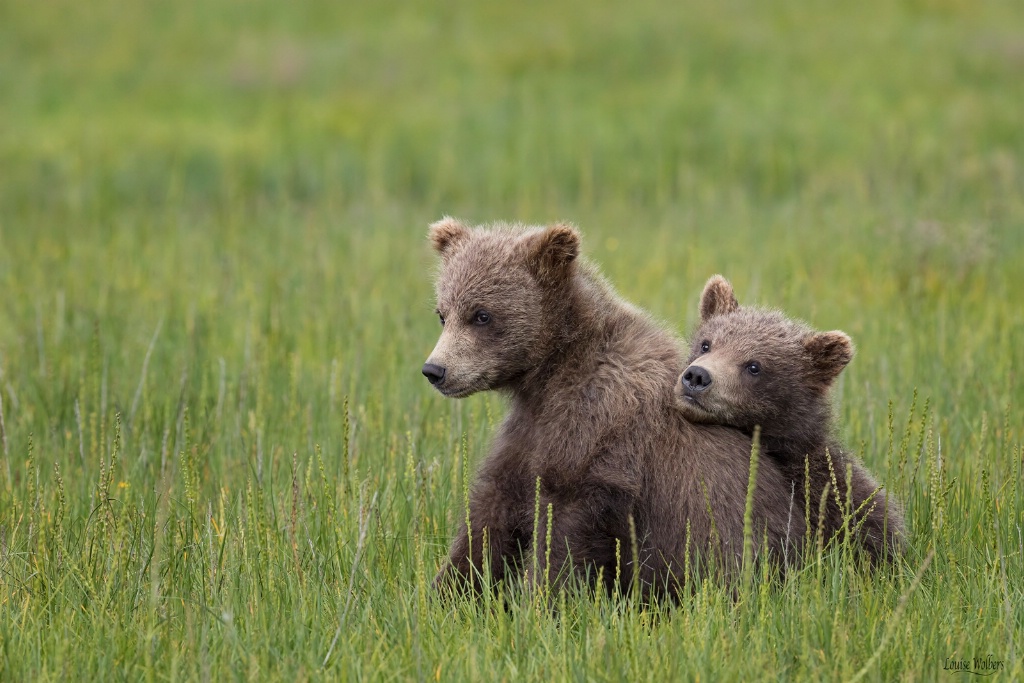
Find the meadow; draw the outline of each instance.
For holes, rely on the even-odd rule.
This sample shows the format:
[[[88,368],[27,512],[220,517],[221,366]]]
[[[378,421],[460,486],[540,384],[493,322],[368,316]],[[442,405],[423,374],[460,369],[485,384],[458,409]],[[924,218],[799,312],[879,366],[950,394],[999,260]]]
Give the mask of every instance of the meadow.
[[[959,676],[950,664],[998,664],[992,680],[1024,679],[1024,418],[1024,45],[1021,3],[949,0],[652,2],[278,2],[229,0],[131,3],[4,0],[0,16],[0,680],[866,680],[936,680]],[[904,562],[868,573],[838,550],[816,553],[781,583],[755,576],[737,594],[710,581],[677,605],[641,605],[629,595],[561,594],[556,607],[512,589],[478,602],[437,600],[429,587],[462,511],[465,486],[505,408],[496,394],[446,401],[419,374],[438,334],[426,226],[446,213],[471,221],[574,222],[584,232],[584,251],[626,297],[684,335],[694,325],[702,282],[718,271],[731,279],[742,302],[776,305],[822,329],[845,329],[859,350],[835,391],[842,437],[905,504],[910,537]]]

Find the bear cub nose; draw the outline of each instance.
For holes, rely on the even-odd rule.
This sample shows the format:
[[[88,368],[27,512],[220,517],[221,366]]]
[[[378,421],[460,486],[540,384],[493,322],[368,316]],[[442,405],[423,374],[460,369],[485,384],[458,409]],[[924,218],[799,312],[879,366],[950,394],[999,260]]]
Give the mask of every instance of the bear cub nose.
[[[425,363],[422,369],[422,373],[432,385],[436,385],[443,381],[446,373],[446,368],[432,363]]]
[[[690,391],[699,392],[705,390],[713,382],[710,373],[702,367],[698,366],[689,366],[683,374],[683,382],[685,387]]]

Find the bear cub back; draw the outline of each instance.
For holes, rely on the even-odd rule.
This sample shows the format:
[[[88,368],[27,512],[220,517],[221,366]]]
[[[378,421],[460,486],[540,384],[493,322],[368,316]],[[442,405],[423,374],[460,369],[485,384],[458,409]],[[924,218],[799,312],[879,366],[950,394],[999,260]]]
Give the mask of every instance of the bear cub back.
[[[717,274],[708,281],[701,297],[699,326],[692,337],[691,354],[676,386],[677,407],[692,422],[730,426],[751,434],[760,427],[762,453],[780,467],[791,483],[796,509],[803,509],[812,529],[820,529],[825,541],[842,536],[846,529],[854,529],[854,542],[876,562],[902,553],[904,529],[901,509],[852,453],[847,452],[834,433],[830,387],[854,355],[851,339],[841,331],[818,332],[776,310],[739,306],[729,282]]]

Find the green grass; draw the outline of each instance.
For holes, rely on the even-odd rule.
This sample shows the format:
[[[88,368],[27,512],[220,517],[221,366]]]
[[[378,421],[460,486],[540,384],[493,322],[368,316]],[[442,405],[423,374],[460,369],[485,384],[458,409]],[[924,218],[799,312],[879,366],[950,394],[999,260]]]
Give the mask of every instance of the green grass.
[[[655,3],[485,3],[47,2],[0,3],[0,448],[0,680],[268,679],[745,680],[946,679],[945,659],[1003,659],[996,681],[1024,677],[1024,569],[1022,465],[1024,454],[1024,127],[1022,10],[1019,3],[932,1]],[[779,585],[756,580],[738,595],[709,584],[678,606],[656,610],[589,595],[564,595],[555,615],[516,591],[499,603],[438,602],[428,588],[462,508],[463,486],[504,409],[497,396],[445,401],[418,374],[437,336],[425,226],[446,212],[470,220],[577,221],[585,248],[624,295],[684,332],[694,323],[701,284],[714,271],[731,277],[741,301],[777,305],[823,329],[844,328],[859,348],[837,391],[843,437],[906,504],[911,539],[905,565],[872,576],[851,568],[840,553],[827,553]]]

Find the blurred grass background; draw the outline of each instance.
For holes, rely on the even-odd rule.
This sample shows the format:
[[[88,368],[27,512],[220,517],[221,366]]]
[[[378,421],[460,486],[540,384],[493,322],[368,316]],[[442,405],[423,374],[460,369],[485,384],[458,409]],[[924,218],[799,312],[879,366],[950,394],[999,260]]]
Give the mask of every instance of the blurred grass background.
[[[0,501],[0,679],[108,677],[165,679],[277,677],[652,679],[684,677],[845,679],[862,670],[873,679],[940,677],[944,659],[994,655],[1019,677],[1024,554],[1020,540],[1024,252],[1024,7],[1004,1],[631,3],[312,2],[44,3],[6,0],[0,4],[0,392],[4,422]],[[700,286],[715,271],[731,278],[742,301],[780,306],[820,328],[846,329],[860,350],[838,390],[843,436],[907,503],[913,550],[893,576],[864,577],[835,559],[825,578],[811,571],[737,604],[714,586],[665,615],[584,600],[553,618],[519,602],[504,612],[435,604],[424,593],[459,513],[462,482],[504,408],[495,396],[446,402],[418,374],[436,337],[426,225],[446,213],[475,222],[572,220],[583,228],[586,251],[626,296],[684,333],[695,321]],[[930,548],[938,553],[920,588],[910,596],[910,582]]]

